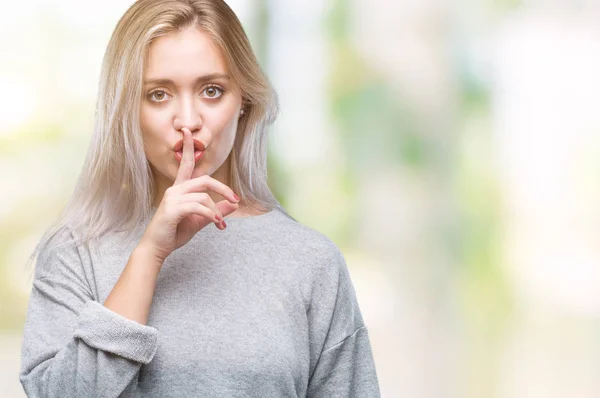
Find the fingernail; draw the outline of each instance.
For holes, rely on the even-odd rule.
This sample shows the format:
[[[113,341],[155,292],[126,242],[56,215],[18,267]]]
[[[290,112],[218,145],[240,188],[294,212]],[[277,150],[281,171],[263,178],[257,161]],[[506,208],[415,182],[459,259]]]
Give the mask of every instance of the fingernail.
[[[240,198],[235,194],[233,195],[236,200],[236,201],[240,201]]]
[[[217,215],[215,216],[216,220],[220,222],[222,219],[219,215]]]
[[[227,225],[225,221],[224,222],[224,219],[222,223],[225,228],[227,227]]]

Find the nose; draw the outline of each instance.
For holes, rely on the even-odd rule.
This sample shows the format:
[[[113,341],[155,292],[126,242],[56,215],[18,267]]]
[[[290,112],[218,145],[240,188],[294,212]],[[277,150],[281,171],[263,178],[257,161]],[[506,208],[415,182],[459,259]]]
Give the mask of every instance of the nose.
[[[193,134],[199,131],[202,126],[202,118],[199,110],[199,106],[193,99],[183,98],[179,101],[177,108],[174,123],[175,129],[179,131],[186,126],[191,132]]]

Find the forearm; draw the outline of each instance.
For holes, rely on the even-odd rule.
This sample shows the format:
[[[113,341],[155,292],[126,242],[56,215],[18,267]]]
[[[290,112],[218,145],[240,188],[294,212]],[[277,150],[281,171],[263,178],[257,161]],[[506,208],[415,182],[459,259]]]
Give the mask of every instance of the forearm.
[[[154,328],[129,319],[114,312],[95,300],[87,291],[87,287],[77,284],[84,279],[64,271],[78,267],[59,267],[54,264],[43,264],[45,260],[57,263],[66,256],[52,255],[38,262],[38,268],[51,268],[59,270],[54,276],[36,277],[33,283],[23,335],[20,380],[28,397],[79,397],[96,396],[100,390],[103,397],[118,397],[129,388],[135,388],[135,381],[141,365],[149,363],[155,354],[158,346],[158,331]]]
[[[130,257],[128,262],[111,292],[104,302],[105,307],[121,315],[126,318],[133,320],[141,324],[147,324],[149,314],[152,302],[158,275],[162,266],[162,261],[158,260],[142,243],[135,248]]]

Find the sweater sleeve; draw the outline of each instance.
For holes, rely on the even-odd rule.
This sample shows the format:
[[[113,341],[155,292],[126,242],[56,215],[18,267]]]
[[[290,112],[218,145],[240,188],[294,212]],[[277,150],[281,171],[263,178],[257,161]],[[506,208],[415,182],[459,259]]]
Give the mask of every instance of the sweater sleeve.
[[[19,378],[27,397],[118,397],[125,391],[132,391],[137,383],[137,376],[141,366],[151,361],[158,347],[158,330],[128,319],[108,309],[94,299],[83,268],[79,247],[64,246],[49,253],[42,252],[38,257],[23,333]]]
[[[325,256],[327,264],[313,284],[312,298],[308,313],[310,340],[311,370],[307,392],[307,397],[336,397],[363,398],[380,397],[379,385],[367,328],[363,320],[354,289],[346,263],[338,248],[334,247],[330,254]]]

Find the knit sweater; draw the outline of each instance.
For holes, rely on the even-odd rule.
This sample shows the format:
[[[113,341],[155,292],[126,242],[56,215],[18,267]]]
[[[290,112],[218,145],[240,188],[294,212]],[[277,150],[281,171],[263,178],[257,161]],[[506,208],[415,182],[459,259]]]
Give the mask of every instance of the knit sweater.
[[[126,240],[123,232],[109,234],[90,246],[68,244],[38,255],[23,334],[20,376],[21,383],[28,397],[380,397],[379,387],[367,328],[363,320],[343,254],[325,235],[299,223],[276,208],[265,214],[241,218],[226,218],[228,226],[223,232],[211,224],[201,230],[186,244],[167,257],[158,276],[147,325],[126,318],[102,305],[116,283],[143,233],[150,217],[141,225],[133,240]],[[73,238],[71,230],[64,237]]]

